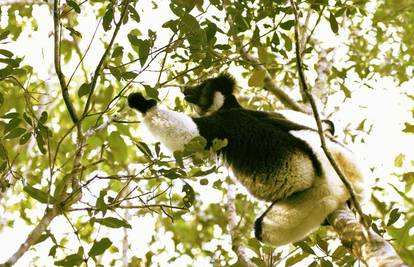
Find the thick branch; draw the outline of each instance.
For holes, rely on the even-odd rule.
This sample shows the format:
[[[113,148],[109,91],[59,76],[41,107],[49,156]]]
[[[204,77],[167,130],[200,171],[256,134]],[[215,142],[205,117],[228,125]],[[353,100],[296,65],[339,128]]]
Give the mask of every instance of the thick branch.
[[[343,244],[351,249],[352,253],[357,257],[363,260],[368,266],[383,267],[387,267],[406,266],[398,256],[392,246],[376,233],[370,229],[369,232],[369,241],[366,237],[365,230],[355,217],[351,210],[345,205],[343,207],[335,211],[329,215],[328,220],[338,234]]]
[[[107,57],[111,50],[117,35],[120,29],[128,7],[130,0],[126,0],[123,2],[123,6],[119,20],[116,25],[114,32],[110,41],[95,70],[90,86],[90,90],[85,107],[83,113],[83,117],[86,116],[86,115],[89,110],[92,98],[97,82],[99,76],[105,61]]]
[[[257,267],[248,257],[246,252],[246,248],[242,246],[241,237],[240,239],[240,234],[237,230],[237,216],[235,202],[235,187],[233,184],[229,184],[228,188],[226,208],[227,212],[227,217],[229,228],[230,235],[232,240],[232,249],[236,254],[238,256],[239,262],[241,266],[250,267]]]
[[[55,205],[54,207],[46,209],[45,213],[40,221],[37,225],[31,232],[27,238],[24,243],[22,243],[18,250],[4,263],[0,265],[0,267],[8,267],[14,265],[33,244],[35,244],[42,234],[47,228],[53,219],[58,215],[59,215],[59,210]]]
[[[329,161],[336,172],[347,189],[350,195],[351,200],[361,218],[361,221],[367,229],[370,227],[366,221],[358,200],[357,199],[351,184],[342,171],[338,165],[327,147],[326,142],[324,136],[323,129],[317,106],[313,97],[308,88],[305,76],[303,70],[303,65],[300,52],[299,37],[298,31],[299,25],[299,18],[295,3],[293,0],[290,0],[291,5],[294,12],[295,18],[295,25],[294,29],[295,33],[295,42],[296,60],[300,83],[301,85],[301,89],[311,105],[314,117],[316,121],[321,143],[322,148]]]
[[[53,8],[54,28],[54,61],[55,69],[60,85],[64,102],[67,108],[69,113],[72,120],[75,124],[79,121],[78,117],[77,117],[75,109],[71,101],[69,96],[68,89],[64,76],[61,69],[61,38],[60,15],[60,9],[59,0],[55,0]]]
[[[328,218],[338,233],[344,245],[351,247],[354,255],[363,261],[369,266],[380,266],[384,267],[403,266],[407,266],[401,260],[393,249],[385,240],[370,229],[350,183],[341,170],[328,149],[326,145],[320,118],[315,102],[308,88],[303,70],[302,62],[299,44],[298,28],[299,22],[298,12],[294,0],[290,0],[291,5],[295,16],[295,46],[297,67],[302,90],[304,94],[308,99],[312,109],[318,128],[321,144],[326,156],[350,194],[351,199],[360,217],[362,225],[358,223],[351,211],[346,206],[337,210],[330,214]]]

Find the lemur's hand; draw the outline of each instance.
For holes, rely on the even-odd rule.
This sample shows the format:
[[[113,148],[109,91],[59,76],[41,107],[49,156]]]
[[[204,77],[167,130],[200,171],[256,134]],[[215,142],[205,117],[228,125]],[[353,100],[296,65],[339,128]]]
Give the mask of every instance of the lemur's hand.
[[[144,98],[142,94],[140,93],[133,93],[128,96],[128,104],[130,107],[135,109],[139,111],[144,114],[151,108],[155,106],[156,106],[157,102],[155,100],[151,99],[148,100]]]

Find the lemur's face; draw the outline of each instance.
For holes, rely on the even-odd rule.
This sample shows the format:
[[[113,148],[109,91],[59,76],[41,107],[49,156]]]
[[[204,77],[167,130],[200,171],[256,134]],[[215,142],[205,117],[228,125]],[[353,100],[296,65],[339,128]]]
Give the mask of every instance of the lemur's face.
[[[214,85],[213,79],[208,79],[199,85],[192,87],[186,87],[184,91],[185,100],[194,105],[196,112],[200,115],[205,115],[215,111],[219,108],[214,107],[217,105],[217,101],[215,98],[217,97],[217,93],[221,94],[217,90]]]

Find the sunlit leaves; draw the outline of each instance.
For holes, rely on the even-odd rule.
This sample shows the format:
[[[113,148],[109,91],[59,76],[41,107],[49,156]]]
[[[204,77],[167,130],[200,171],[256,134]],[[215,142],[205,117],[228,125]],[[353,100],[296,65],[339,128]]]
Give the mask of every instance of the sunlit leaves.
[[[127,157],[127,152],[128,148],[119,133],[120,132],[112,132],[108,138],[108,143],[110,148],[112,152],[112,155],[116,161],[121,162],[122,162],[126,161]]]
[[[280,24],[280,27],[285,30],[290,30],[294,25],[294,20],[289,20]]]
[[[414,124],[407,123],[403,124],[405,125],[405,129],[404,127],[403,132],[408,133],[414,134]]]
[[[266,76],[266,72],[265,70],[261,70],[257,69],[259,70],[254,70],[251,75],[248,81],[248,85],[252,87],[259,87],[263,86],[264,82],[265,74]]]
[[[392,210],[389,216],[389,219],[387,223],[387,226],[391,226],[392,225],[400,218],[401,214],[401,213],[398,208],[396,208]]]

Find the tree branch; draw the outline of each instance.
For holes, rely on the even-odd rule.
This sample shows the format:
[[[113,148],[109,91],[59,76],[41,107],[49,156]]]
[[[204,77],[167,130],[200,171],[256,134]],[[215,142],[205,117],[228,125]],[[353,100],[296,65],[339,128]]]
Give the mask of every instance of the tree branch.
[[[344,245],[351,247],[354,255],[362,260],[369,266],[379,266],[383,267],[400,266],[407,266],[401,260],[393,249],[385,240],[370,229],[351,185],[327,148],[319,115],[315,101],[307,86],[305,75],[304,75],[299,43],[299,17],[296,5],[294,0],[290,0],[291,5],[295,18],[295,47],[297,67],[302,90],[304,94],[308,99],[311,105],[314,117],[317,124],[319,134],[322,148],[329,161],[344,184],[348,191],[355,208],[360,217],[361,224],[357,222],[353,214],[346,206],[335,211],[327,217],[338,233]]]
[[[243,59],[249,63],[257,70],[263,71],[265,74],[264,83],[264,87],[269,91],[275,95],[285,106],[293,110],[307,113],[306,108],[302,106],[295,101],[290,96],[277,86],[276,82],[272,78],[270,74],[264,66],[260,62],[257,58],[249,54],[249,53],[243,44],[241,38],[237,36],[234,30],[231,34],[236,47]],[[235,25],[231,16],[231,12],[228,12],[229,6],[225,5],[227,12],[228,16],[227,15],[229,25]],[[232,31],[230,28],[230,32]]]
[[[368,266],[382,267],[407,266],[398,256],[392,246],[380,236],[370,229],[369,232],[369,241],[366,237],[365,230],[355,217],[351,210],[345,205],[329,215],[328,220],[338,234],[342,242],[346,247],[350,248],[353,254],[354,255],[359,258]]]
[[[42,218],[35,228],[31,232],[28,236],[24,243],[22,243],[16,252],[4,263],[0,265],[0,267],[8,267],[13,265],[29,250],[31,246],[35,244],[42,234],[47,228],[51,222],[60,212],[57,206],[53,206],[52,208],[47,208]]]
[[[54,59],[55,71],[59,80],[60,85],[64,102],[67,108],[71,118],[75,125],[79,120],[72,102],[71,101],[69,96],[68,87],[65,81],[64,75],[61,69],[61,38],[60,15],[60,0],[54,0],[53,10],[54,28]]]
[[[228,186],[227,201],[226,205],[228,225],[229,225],[229,232],[231,237],[232,243],[232,249],[236,254],[238,256],[239,262],[241,266],[250,267],[256,267],[256,265],[251,261],[247,255],[246,248],[242,246],[242,243],[240,238],[240,234],[237,230],[237,224],[238,226],[237,217],[235,202],[235,197],[236,193],[234,184],[229,184]]]

